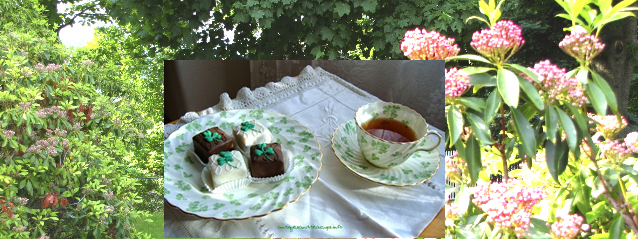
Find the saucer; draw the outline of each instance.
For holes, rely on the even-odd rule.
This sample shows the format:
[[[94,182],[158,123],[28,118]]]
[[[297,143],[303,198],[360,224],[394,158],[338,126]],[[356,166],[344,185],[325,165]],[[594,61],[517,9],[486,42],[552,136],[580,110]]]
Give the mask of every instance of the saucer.
[[[423,183],[432,178],[439,168],[440,160],[438,149],[430,151],[417,151],[410,156],[410,158],[400,165],[387,169],[379,168],[369,163],[364,157],[360,149],[357,139],[355,120],[351,119],[338,127],[335,131],[332,138],[332,148],[340,162],[353,173],[369,181],[389,186],[409,186]],[[424,146],[426,141],[419,146]]]

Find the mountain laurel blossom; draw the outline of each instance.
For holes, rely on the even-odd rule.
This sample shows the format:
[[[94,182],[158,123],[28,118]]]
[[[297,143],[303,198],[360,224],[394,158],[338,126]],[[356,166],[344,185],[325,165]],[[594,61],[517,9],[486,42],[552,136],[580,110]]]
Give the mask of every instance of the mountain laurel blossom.
[[[445,80],[445,97],[458,97],[462,95],[470,87],[469,75],[463,71],[455,67],[449,70],[446,69]]]
[[[543,191],[543,187],[529,187],[522,184],[521,180],[511,179],[504,183],[488,183],[480,184],[473,188],[474,194],[473,202],[487,214],[487,221],[497,227],[508,228],[513,229],[517,237],[524,237],[528,236],[529,225],[531,221],[532,209],[536,204],[547,197],[547,194]]]
[[[532,83],[539,92],[543,99],[553,104],[557,104],[557,101],[569,103],[576,107],[581,108],[586,103],[587,99],[585,95],[583,87],[578,82],[575,78],[567,78],[566,69],[558,67],[550,62],[550,60],[544,60],[535,64],[533,68],[527,68],[537,73],[539,83],[533,81],[532,79],[521,73],[522,76]]]
[[[563,40],[559,43],[559,47],[567,54],[575,58],[580,62],[589,62],[595,57],[601,53],[605,45],[594,35],[587,35],[587,31],[581,27],[576,27],[571,33],[570,35],[566,35]]]
[[[500,20],[492,28],[474,32],[470,45],[479,53],[495,62],[503,62],[509,58],[520,49],[525,42],[522,36],[522,31],[519,26],[508,20]]]
[[[553,238],[570,239],[576,238],[581,229],[581,228],[585,229],[589,227],[587,224],[583,224],[583,219],[579,214],[563,215],[560,214],[556,216],[557,221],[551,225],[551,233],[553,236]]]
[[[448,38],[435,31],[428,32],[426,29],[421,29],[417,28],[411,31],[407,31],[401,43],[400,47],[405,56],[412,60],[447,60],[451,57],[457,55],[460,50],[457,44],[454,44],[455,38]]]

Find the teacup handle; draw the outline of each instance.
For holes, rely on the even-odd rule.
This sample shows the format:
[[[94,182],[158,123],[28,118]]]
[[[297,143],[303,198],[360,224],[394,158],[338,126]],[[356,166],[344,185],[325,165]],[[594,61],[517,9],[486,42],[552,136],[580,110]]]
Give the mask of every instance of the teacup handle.
[[[433,146],[430,148],[418,148],[421,150],[430,151],[436,148],[440,145],[442,137],[438,132],[434,131],[430,131],[424,136],[427,137],[429,135],[436,135],[438,139],[437,143]]]

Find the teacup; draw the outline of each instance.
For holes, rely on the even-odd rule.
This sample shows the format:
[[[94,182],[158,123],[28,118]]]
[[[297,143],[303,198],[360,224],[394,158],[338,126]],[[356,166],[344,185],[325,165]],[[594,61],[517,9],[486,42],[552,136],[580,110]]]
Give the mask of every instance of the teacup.
[[[357,126],[357,140],[360,146],[361,151],[368,162],[375,166],[382,168],[390,168],[402,164],[414,153],[418,151],[431,151],[440,145],[442,136],[436,132],[430,131],[427,123],[423,117],[414,110],[400,104],[385,102],[374,102],[362,106],[355,112],[355,119]],[[371,123],[379,126],[397,124],[406,129],[395,130],[371,129]],[[419,146],[426,141],[432,140],[428,135],[435,135],[438,139],[436,143],[429,147]],[[407,130],[400,134],[395,132]],[[411,128],[413,133],[408,132]]]

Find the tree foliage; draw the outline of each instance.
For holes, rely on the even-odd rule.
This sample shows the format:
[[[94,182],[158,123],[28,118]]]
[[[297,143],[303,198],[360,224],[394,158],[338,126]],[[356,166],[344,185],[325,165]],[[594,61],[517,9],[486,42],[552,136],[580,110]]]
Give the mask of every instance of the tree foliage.
[[[243,1],[211,0],[163,1],[151,4],[141,0],[131,1],[98,1],[99,5],[120,25],[129,26],[132,34],[140,43],[150,45],[149,56],[165,48],[178,49],[177,59],[236,59],[241,58],[256,59],[344,59],[361,58],[384,59],[404,59],[396,42],[400,40],[405,30],[421,25],[453,36],[460,35],[466,27],[479,26],[474,23],[467,25],[463,22],[476,7],[467,0],[443,1],[397,1],[361,0],[337,1],[298,1],[294,0],[266,1],[245,0]],[[232,43],[226,36],[233,38]],[[469,41],[469,36],[462,39]]]
[[[157,115],[157,110],[149,111],[149,115],[143,112],[155,105],[139,106],[135,103],[144,92],[137,92],[134,88],[142,85],[113,73],[116,69],[89,52],[71,51],[61,44],[43,16],[43,8],[35,0],[13,1],[1,0],[0,5],[0,135],[0,230],[0,238],[33,238],[44,236],[63,238],[139,237],[144,236],[134,229],[135,222],[148,214],[143,211],[135,210],[134,206],[142,200],[136,190],[137,180],[130,177],[135,157],[148,157],[154,154],[138,147],[149,141],[147,135],[155,134],[151,117]]]
[[[149,47],[141,46],[126,28],[116,26],[96,28],[95,38],[84,47],[77,49],[74,53],[80,59],[93,59],[100,67],[97,81],[106,82],[113,82],[114,88],[112,92],[117,92],[128,109],[139,114],[128,119],[131,123],[141,121],[145,124],[137,127],[149,129],[140,133],[144,134],[143,141],[136,137],[122,139],[129,148],[131,155],[126,172],[129,176],[138,178],[159,177],[163,175],[163,146],[163,128],[162,124],[164,95],[163,64],[156,64],[172,57],[173,52],[167,49],[151,58],[146,56]],[[141,209],[157,211],[161,209],[162,202],[158,201],[163,192],[163,181],[156,179],[144,179],[139,182],[144,186],[136,188],[136,192],[147,199],[142,202]]]

